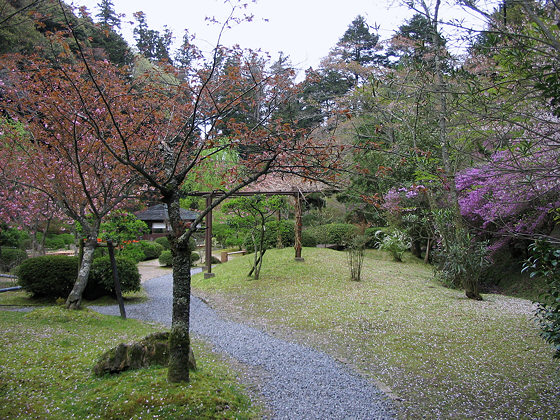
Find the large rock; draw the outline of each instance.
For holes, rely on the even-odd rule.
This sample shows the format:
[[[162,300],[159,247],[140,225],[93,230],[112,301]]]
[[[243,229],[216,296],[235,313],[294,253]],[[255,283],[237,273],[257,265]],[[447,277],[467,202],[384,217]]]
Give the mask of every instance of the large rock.
[[[168,342],[169,336],[169,332],[159,332],[150,335],[138,342],[127,344],[122,343],[104,353],[99,359],[94,368],[95,375],[102,375],[108,373],[119,373],[125,370],[132,369],[137,369],[154,365],[168,366],[169,357],[169,346]],[[196,364],[192,350],[193,349],[189,349],[189,369],[193,370],[196,369]]]

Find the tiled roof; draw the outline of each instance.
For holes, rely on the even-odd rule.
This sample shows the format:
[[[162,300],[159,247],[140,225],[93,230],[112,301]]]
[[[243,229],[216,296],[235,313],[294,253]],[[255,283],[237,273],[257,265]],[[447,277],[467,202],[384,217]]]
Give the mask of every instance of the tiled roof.
[[[285,193],[294,192],[307,193],[325,191],[333,188],[321,182],[307,180],[297,176],[285,174],[267,174],[255,182],[241,190],[243,192],[266,193]]]
[[[135,214],[140,220],[147,221],[163,221],[169,218],[166,204],[156,204],[158,205],[151,206],[144,211],[136,212]],[[194,220],[198,217],[198,213],[181,208],[180,211],[182,221],[183,220]]]

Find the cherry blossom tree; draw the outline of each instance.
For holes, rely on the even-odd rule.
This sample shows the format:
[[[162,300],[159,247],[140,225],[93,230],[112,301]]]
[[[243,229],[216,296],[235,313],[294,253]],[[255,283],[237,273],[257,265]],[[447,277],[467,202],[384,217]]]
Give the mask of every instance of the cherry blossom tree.
[[[68,71],[66,65],[56,68],[67,84],[62,93],[78,112],[69,112],[73,130],[87,126],[86,132],[95,140],[95,149],[105,157],[107,152],[112,158],[110,165],[116,177],[120,174],[132,180],[140,179],[145,188],[167,205],[172,232],[170,238],[173,260],[173,305],[168,378],[171,382],[188,381],[191,249],[188,241],[210,210],[230,196],[268,173],[290,173],[313,180],[325,179],[325,174],[335,168],[339,154],[328,138],[316,138],[309,132],[283,120],[276,111],[300,89],[293,81],[294,70],[271,71],[266,60],[255,60],[255,54],[237,49],[227,50],[218,42],[212,56],[186,72],[182,69],[180,74],[170,66],[152,66],[128,79],[101,63],[93,62],[72,32],[81,62],[74,66],[76,73]],[[207,197],[206,206],[193,224],[184,224],[180,217],[180,199],[184,194],[197,193],[181,187],[188,176],[223,151],[234,151],[239,156],[235,164],[215,167],[222,182],[215,194]],[[230,2],[233,6],[230,18],[222,24],[223,29],[246,18],[236,18],[237,3]],[[233,116],[240,106],[254,117],[249,121],[237,121]],[[218,72],[220,61],[226,57],[232,63],[227,72]],[[92,89],[91,98],[81,92]],[[53,89],[52,96],[59,96]],[[41,108],[43,100],[38,99]]]
[[[54,39],[52,45],[63,48],[55,62],[35,56],[8,55],[2,58],[2,105],[12,124],[5,124],[0,149],[0,156],[4,165],[2,171],[2,185],[10,188],[2,190],[4,195],[11,190],[10,201],[20,208],[25,206],[27,213],[36,214],[42,210],[39,206],[47,202],[53,203],[70,219],[80,223],[86,238],[83,260],[75,285],[67,300],[67,308],[79,308],[83,291],[86,286],[101,221],[106,214],[129,198],[137,179],[118,164],[99,139],[101,135],[110,137],[116,134],[111,118],[101,107],[101,96],[92,81],[80,76],[84,74],[84,64],[74,62],[67,44]],[[108,89],[121,84],[123,75],[109,63],[91,59],[90,63],[98,79],[97,86]],[[127,119],[125,113],[120,118]]]

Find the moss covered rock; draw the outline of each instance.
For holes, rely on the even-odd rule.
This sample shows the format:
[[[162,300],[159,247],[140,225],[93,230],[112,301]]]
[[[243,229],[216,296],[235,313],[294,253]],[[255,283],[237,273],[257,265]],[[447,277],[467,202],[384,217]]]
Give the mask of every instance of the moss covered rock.
[[[169,359],[169,332],[158,332],[150,335],[138,342],[127,344],[121,343],[103,354],[99,359],[94,368],[94,373],[99,376],[108,373],[118,373],[130,369],[137,369],[147,367],[153,365],[167,366]],[[193,349],[189,349],[189,369],[193,370],[196,369],[196,364],[192,350]]]

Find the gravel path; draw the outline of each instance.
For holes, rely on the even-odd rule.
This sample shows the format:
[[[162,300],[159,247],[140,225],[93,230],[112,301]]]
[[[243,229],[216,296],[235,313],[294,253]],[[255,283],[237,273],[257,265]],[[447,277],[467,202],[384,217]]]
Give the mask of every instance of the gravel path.
[[[199,299],[193,296],[191,302],[191,332],[212,343],[217,351],[221,351],[247,365],[257,367],[265,371],[261,391],[273,414],[273,419],[390,419],[395,417],[387,398],[372,384],[353,372],[324,353],[296,344],[278,339],[254,328],[222,318],[211,308]],[[169,326],[171,322],[172,292],[172,275],[152,279],[143,284],[150,298],[146,303],[126,306],[127,317],[158,322]],[[119,315],[118,306],[97,306],[91,308],[103,313],[115,315]]]

